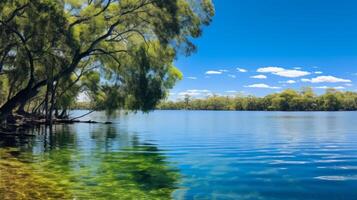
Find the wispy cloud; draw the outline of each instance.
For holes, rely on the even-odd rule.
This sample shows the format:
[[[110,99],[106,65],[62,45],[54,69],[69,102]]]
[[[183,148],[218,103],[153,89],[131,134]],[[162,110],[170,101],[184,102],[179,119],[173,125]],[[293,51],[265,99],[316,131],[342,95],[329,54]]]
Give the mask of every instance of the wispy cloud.
[[[192,97],[205,97],[213,93],[209,90],[205,89],[191,89],[181,92],[179,92],[178,95],[179,97],[183,97],[187,95],[191,96]]]
[[[270,86],[266,84],[262,83],[258,84],[254,84],[246,86],[243,87],[254,88],[258,88],[273,89],[280,89],[280,87]]]
[[[224,72],[213,70],[208,70],[210,71],[206,71],[205,74],[210,75],[219,75],[223,73]]]
[[[204,73],[207,75],[218,75],[229,72],[229,70],[225,69],[221,69],[217,70],[209,70]]]
[[[189,76],[191,77],[186,77],[187,79],[196,80],[197,78],[198,77]]]
[[[236,68],[238,71],[243,73],[248,72],[248,70],[241,68],[237,67],[239,68]]]
[[[275,73],[280,72],[285,70],[284,68],[278,67],[266,67],[262,68],[258,68],[257,71],[257,72],[264,73]]]
[[[292,78],[305,76],[310,74],[310,72],[295,70],[286,70],[282,71],[274,73],[274,74],[279,76]]]
[[[238,93],[238,91],[234,90],[229,90],[224,92],[228,93]]]
[[[221,69],[217,71],[223,72],[227,72],[230,71],[225,69]]]
[[[230,74],[227,76],[231,78],[236,78],[236,75]]]
[[[301,79],[302,82],[320,83],[326,82],[329,83],[336,83],[340,82],[344,83],[348,83],[352,82],[351,80],[339,78],[332,76],[320,76],[310,79]]]
[[[347,83],[343,85],[350,87],[354,85],[350,83],[349,83]]]
[[[313,72],[316,74],[322,74],[324,72],[318,71]]]
[[[230,90],[224,92],[227,93],[223,96],[234,97],[236,97],[238,95],[242,95],[246,94],[245,91]]]
[[[291,84],[293,84],[297,82],[294,80],[288,80],[284,83]]]
[[[323,86],[314,87],[317,89],[329,89],[330,88],[340,90],[342,90],[346,88],[342,86],[333,87]]]
[[[265,68],[261,68],[257,69],[257,72],[264,73],[272,73],[272,74],[284,77],[293,78],[305,76],[311,74],[310,72],[300,70],[292,69],[287,69],[280,67],[263,67]]]
[[[254,75],[256,76],[252,76],[249,78],[260,79],[265,79],[268,77],[265,75]]]

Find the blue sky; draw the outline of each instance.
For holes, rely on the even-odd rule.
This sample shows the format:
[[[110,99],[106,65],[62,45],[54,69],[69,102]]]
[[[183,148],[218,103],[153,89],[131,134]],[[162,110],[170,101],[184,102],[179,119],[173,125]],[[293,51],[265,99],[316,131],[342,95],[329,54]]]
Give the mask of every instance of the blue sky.
[[[322,93],[326,87],[335,87],[342,90],[356,91],[357,73],[357,1],[353,0],[231,0],[214,0],[216,14],[211,25],[205,28],[202,37],[194,41],[198,48],[198,52],[188,57],[180,56],[174,63],[184,73],[184,79],[177,84],[172,91],[171,98],[175,99],[185,94],[197,97],[202,97],[208,94],[230,95],[240,92],[260,96],[290,88],[299,89],[304,86],[312,86],[317,93]]]

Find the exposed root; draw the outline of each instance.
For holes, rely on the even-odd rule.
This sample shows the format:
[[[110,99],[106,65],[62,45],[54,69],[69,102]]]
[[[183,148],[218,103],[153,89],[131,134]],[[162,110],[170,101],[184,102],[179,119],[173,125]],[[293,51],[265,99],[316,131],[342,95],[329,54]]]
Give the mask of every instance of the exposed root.
[[[25,130],[44,125],[49,125],[70,124],[78,123],[99,124],[99,123],[106,124],[112,124],[112,122],[101,122],[90,120],[78,120],[78,117],[73,119],[60,119],[56,118],[52,119],[52,122],[50,122],[43,117],[43,116],[27,114],[26,115],[14,114],[10,116],[9,116],[6,123],[1,126],[0,127],[0,134],[5,135],[12,135],[27,136],[31,136],[33,135],[25,134]]]

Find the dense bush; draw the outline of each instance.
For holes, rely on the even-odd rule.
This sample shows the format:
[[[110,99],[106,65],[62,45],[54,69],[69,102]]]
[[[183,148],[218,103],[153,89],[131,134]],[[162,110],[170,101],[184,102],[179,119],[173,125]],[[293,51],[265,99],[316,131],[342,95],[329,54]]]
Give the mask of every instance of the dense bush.
[[[296,91],[291,89],[288,89],[280,93],[271,94],[264,97],[246,96],[238,95],[234,97],[213,95],[204,99],[196,99],[186,96],[184,100],[174,101],[164,101],[156,108],[164,110],[177,110],[181,109],[196,110],[250,110],[273,111],[332,111],[347,110],[345,111],[357,110],[357,92],[343,92],[332,89],[327,89],[325,94],[319,96],[313,93],[312,88],[305,88],[300,91]]]

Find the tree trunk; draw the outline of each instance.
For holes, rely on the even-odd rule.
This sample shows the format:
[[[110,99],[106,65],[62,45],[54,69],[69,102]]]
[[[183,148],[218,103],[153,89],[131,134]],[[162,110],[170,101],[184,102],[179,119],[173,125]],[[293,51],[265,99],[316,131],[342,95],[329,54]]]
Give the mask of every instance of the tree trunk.
[[[55,86],[54,88],[53,83],[51,83],[51,98],[49,112],[49,122],[50,126],[52,126],[53,120],[53,114],[55,102]]]
[[[0,109],[0,123],[6,120],[7,116],[12,113],[13,110],[18,106],[20,102],[24,101],[24,99],[26,99],[31,91],[31,88],[25,88],[19,92],[13,97],[4,104]]]
[[[48,122],[49,118],[48,115],[49,117],[48,112],[49,114],[49,85],[47,82],[47,86],[45,96],[44,110],[46,122]]]
[[[64,109],[60,112],[62,113],[57,117],[60,119],[64,119],[66,116],[67,111],[68,110]]]
[[[21,102],[20,106],[19,106],[17,111],[15,111],[19,114],[23,114],[26,113],[24,107],[25,109],[26,102],[22,103]]]
[[[46,85],[46,80],[39,82],[33,87],[30,87],[30,85],[20,91],[3,105],[0,108],[0,123],[4,122],[9,114],[11,114],[14,109],[20,104],[23,102],[26,102],[34,96],[35,96],[39,93],[38,89],[43,86]]]
[[[48,83],[48,80],[43,80],[37,83],[38,84],[33,84],[33,77],[31,77],[29,83],[26,88],[23,89],[10,99],[1,107],[0,108],[0,123],[4,122],[9,114],[11,114],[14,109],[22,102],[27,102],[31,97],[29,96],[36,96],[38,93],[40,88],[44,86]],[[78,64],[82,58],[88,55],[88,53],[86,54],[81,54],[77,51],[71,63],[68,68],[65,69],[53,77],[53,81],[57,81],[62,77],[71,74],[76,68]],[[35,85],[32,87],[30,86]]]

